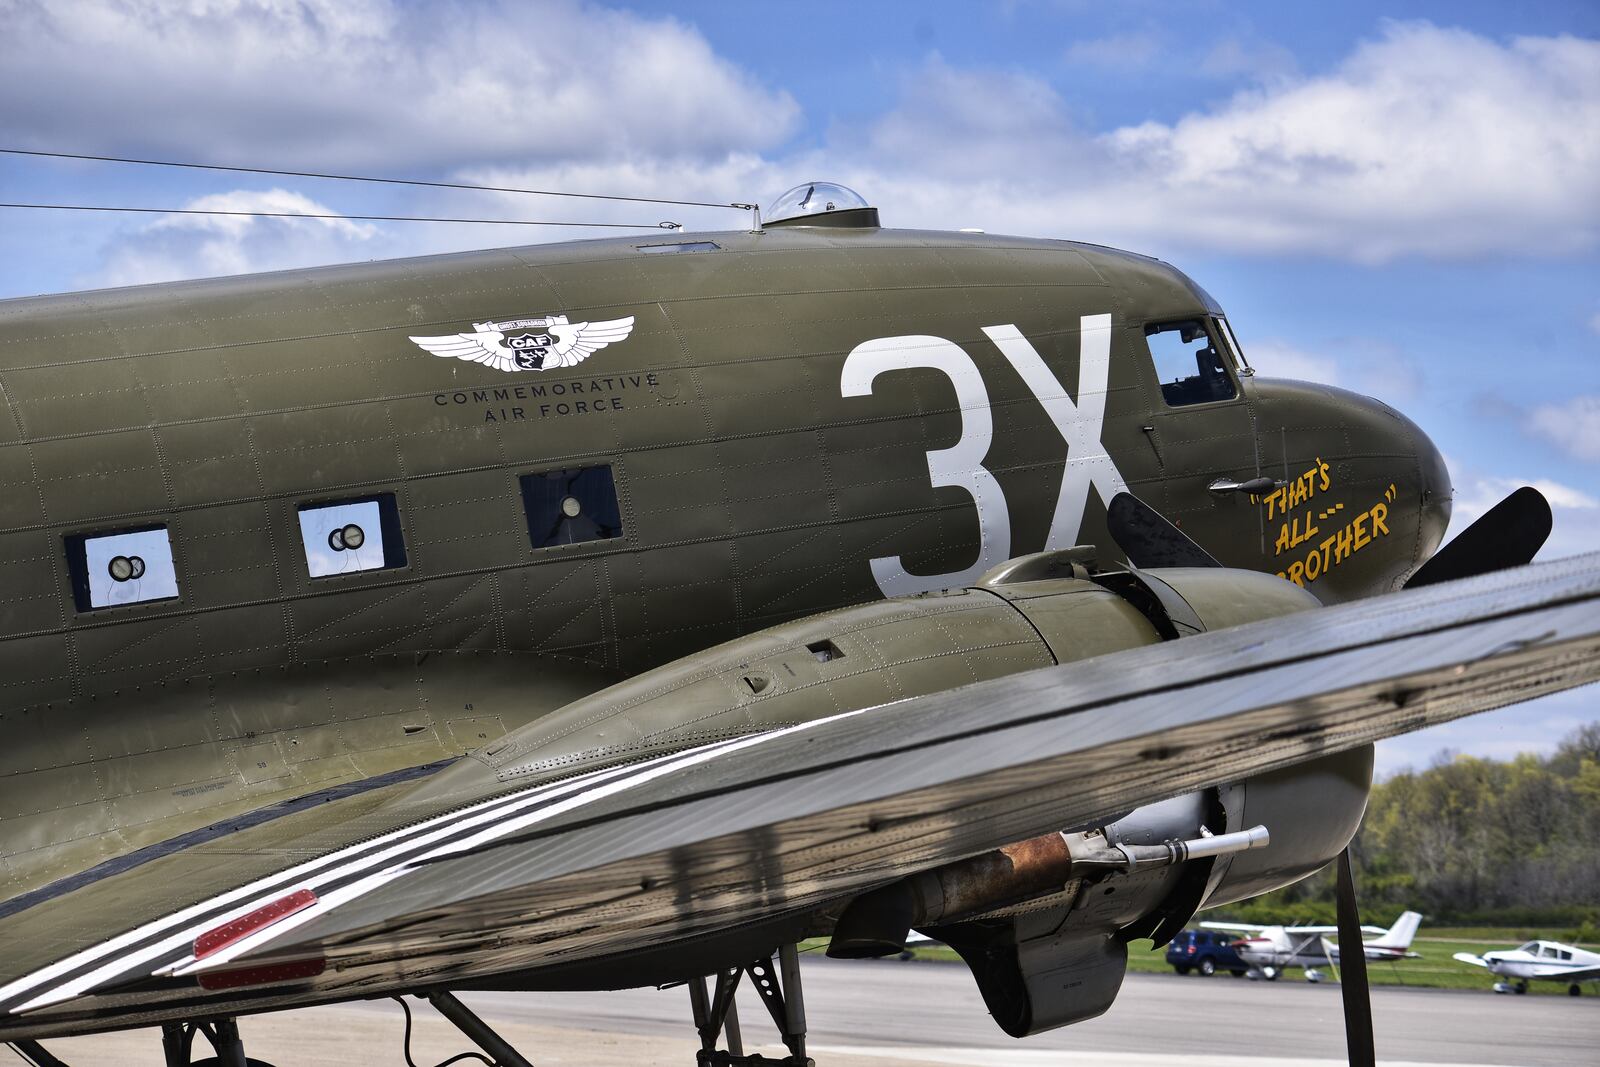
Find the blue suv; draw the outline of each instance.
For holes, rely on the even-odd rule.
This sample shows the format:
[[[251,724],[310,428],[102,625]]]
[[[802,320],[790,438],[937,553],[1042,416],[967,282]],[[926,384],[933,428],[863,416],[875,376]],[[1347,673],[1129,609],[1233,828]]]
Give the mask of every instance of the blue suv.
[[[1165,957],[1180,976],[1194,970],[1207,977],[1222,969],[1228,971],[1237,977],[1247,974],[1248,966],[1232,947],[1233,937],[1224,933],[1207,930],[1186,930],[1177,934],[1168,945]]]

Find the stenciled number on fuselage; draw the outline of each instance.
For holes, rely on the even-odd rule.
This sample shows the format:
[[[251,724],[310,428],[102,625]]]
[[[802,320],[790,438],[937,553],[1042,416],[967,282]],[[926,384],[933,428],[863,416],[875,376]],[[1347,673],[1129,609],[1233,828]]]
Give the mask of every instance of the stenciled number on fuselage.
[[[961,417],[961,435],[953,447],[926,452],[931,486],[963,488],[971,496],[979,518],[980,543],[977,561],[963,570],[931,576],[909,573],[898,555],[871,559],[870,568],[885,597],[970,584],[987,570],[1012,557],[1010,513],[999,482],[983,463],[993,440],[993,419],[987,390],[975,362],[953,341],[926,335],[908,335],[864,341],[848,354],[841,375],[842,397],[871,395],[876,377],[889,371],[918,368],[942,372],[954,386]],[[1018,372],[1068,446],[1058,498],[1045,548],[1052,549],[1076,544],[1091,484],[1105,502],[1127,485],[1101,442],[1110,361],[1111,315],[1081,316],[1079,375],[1076,404],[1032,345],[1013,324],[984,327],[983,331]]]

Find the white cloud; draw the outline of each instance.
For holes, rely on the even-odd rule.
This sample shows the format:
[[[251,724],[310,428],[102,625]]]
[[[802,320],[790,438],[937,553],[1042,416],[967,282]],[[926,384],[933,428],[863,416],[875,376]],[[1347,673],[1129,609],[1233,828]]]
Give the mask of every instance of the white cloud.
[[[1282,46],[1266,41],[1228,36],[1214,45],[1201,62],[1201,72],[1213,77],[1229,77],[1246,74],[1259,81],[1290,76],[1297,72],[1298,66],[1292,52]]]
[[[1521,486],[1528,485],[1538,489],[1550,503],[1553,520],[1552,533],[1537,558],[1546,560],[1600,550],[1600,540],[1594,532],[1600,525],[1600,499],[1590,492],[1549,479],[1522,479],[1485,473],[1457,465],[1446,457],[1454,485],[1454,498],[1448,540],[1458,534],[1495,504]]]
[[[1281,341],[1269,339],[1252,343],[1247,354],[1248,361],[1263,376],[1301,380],[1333,385],[1339,384],[1339,369],[1336,360],[1307,352]]]
[[[1576,458],[1588,461],[1600,461],[1600,395],[1585,395],[1575,397],[1565,403],[1544,405],[1534,409],[1527,417],[1525,425],[1530,432],[1549,441]]]
[[[794,129],[799,108],[787,94],[765,90],[683,23],[559,0],[540,3],[410,4],[386,0],[0,0],[8,44],[0,53],[0,123],[14,142],[69,151],[85,148],[268,166],[391,167],[513,160],[695,156],[778,144]]]
[[[1077,40],[1066,49],[1065,59],[1068,64],[1089,66],[1115,70],[1135,69],[1148,66],[1160,53],[1160,44],[1153,35],[1146,33],[1120,33],[1098,38]]]
[[[945,226],[954,217],[993,229],[1075,236],[1145,248],[1200,247],[1268,254],[1309,252],[1375,262],[1406,255],[1468,256],[1499,252],[1578,252],[1600,239],[1600,40],[1518,38],[1505,45],[1470,33],[1422,24],[1388,24],[1379,39],[1361,45],[1333,72],[1312,78],[1282,79],[1170,124],[1150,122],[1093,136],[1071,126],[1066,105],[1048,85],[1022,76],[955,69],[935,61],[921,71],[916,91],[876,123],[848,159],[893,222]]]
[[[373,225],[344,219],[267,218],[211,215],[165,215],[115,240],[106,251],[103,267],[86,282],[102,286],[130,285],[200,276],[222,275],[346,261],[364,255],[364,246],[382,245],[383,232]],[[197,198],[182,206],[194,210],[286,213],[291,214],[334,214],[333,209],[297,193],[276,189],[265,191],[238,191]]]
[[[1314,352],[1280,339],[1254,340],[1245,347],[1246,358],[1262,376],[1294,379],[1334,385],[1395,404],[1405,404],[1423,393],[1424,371],[1416,361],[1386,341],[1359,337],[1323,338]]]
[[[19,140],[255,164],[298,163],[315,169],[420,167],[534,187],[766,202],[802,179],[839,179],[864,193],[891,226],[960,228],[1091,240],[1175,257],[1196,249],[1264,255],[1313,254],[1358,259],[1583,251],[1600,238],[1600,41],[1565,37],[1494,39],[1422,23],[1391,23],[1331,71],[1314,77],[1284,76],[1171,124],[1147,123],[1097,134],[1074,123],[1072,107],[1041,77],[961,67],[935,56],[907,74],[900,101],[862,124],[835,124],[818,147],[784,151],[800,113],[787,93],[760,85],[684,24],[557,0],[533,8],[495,3],[425,7],[388,0],[282,2],[263,0],[0,1],[14,46],[0,53],[0,118]],[[412,227],[358,245],[361,256],[546,240],[564,232]],[[738,217],[689,209],[585,202],[585,218],[651,221],[667,217],[702,229],[742,224]],[[1398,365],[1374,359],[1366,372],[1342,354],[1338,374],[1284,353],[1295,371],[1361,388]],[[547,216],[548,204],[464,196],[464,201]],[[287,252],[257,263],[244,251],[232,263],[240,270],[293,263]],[[228,260],[207,252],[185,270],[201,274]],[[183,270],[175,241],[164,254],[165,271]],[[318,233],[305,262],[322,261],[327,235]],[[437,195],[405,214],[442,213]],[[118,250],[117,276],[124,276],[132,252]],[[50,109],[31,106],[41,90],[53,96]],[[1379,394],[1401,399],[1386,378]]]

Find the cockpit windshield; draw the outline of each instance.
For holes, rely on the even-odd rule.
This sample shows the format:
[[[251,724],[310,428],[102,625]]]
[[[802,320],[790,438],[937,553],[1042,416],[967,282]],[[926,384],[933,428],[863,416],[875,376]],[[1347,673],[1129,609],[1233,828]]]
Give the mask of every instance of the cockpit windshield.
[[[1207,322],[1201,318],[1145,325],[1146,341],[1158,378],[1163,396],[1168,406],[1180,406],[1227,400],[1237,395],[1234,384],[1229,373],[1222,343],[1211,333]]]

